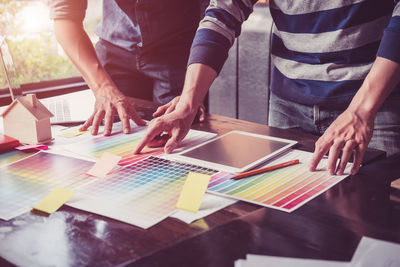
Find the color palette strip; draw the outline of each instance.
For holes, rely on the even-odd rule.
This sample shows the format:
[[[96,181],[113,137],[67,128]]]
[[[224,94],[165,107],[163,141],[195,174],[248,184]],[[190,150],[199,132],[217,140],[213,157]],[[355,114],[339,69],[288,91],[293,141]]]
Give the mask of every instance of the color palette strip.
[[[270,162],[267,166],[295,159],[300,159],[300,164],[291,166],[265,173],[238,180],[231,179],[235,174],[221,172],[212,177],[208,189],[209,192],[227,196],[257,204],[289,212],[293,211],[327,190],[348,176],[349,175],[334,176],[330,175],[325,169],[327,160],[323,159],[320,163],[320,169],[314,172],[310,172],[306,163],[311,159],[312,153],[297,150],[293,150],[275,161]],[[350,164],[346,169],[346,173],[349,173]]]
[[[11,164],[12,163],[30,156],[37,152],[38,151],[30,152],[25,152],[14,150],[4,153],[1,153],[0,156],[0,167]]]
[[[1,168],[0,185],[0,218],[8,220],[29,211],[31,206],[35,205],[55,188],[60,187],[67,188],[72,190],[88,182],[93,181],[93,178],[84,173],[93,165],[93,162],[81,160],[54,154],[44,152],[40,152],[31,156]]]
[[[142,154],[138,155],[134,155],[132,152],[137,146],[143,136],[142,131],[138,133],[128,134],[119,133],[109,136],[96,136],[91,139],[71,145],[67,146],[66,149],[77,154],[94,158],[99,158],[106,152],[116,155],[121,156],[122,158],[119,165],[123,166],[131,164],[142,159],[151,155],[158,155],[162,153],[162,148],[148,149]]]
[[[163,148],[160,147],[156,148],[151,148],[145,147],[140,155],[133,154],[133,151],[137,146],[145,133],[145,128],[135,133],[129,134],[120,133],[109,136],[97,136],[87,140],[71,145],[65,146],[66,150],[76,153],[76,154],[93,158],[100,158],[105,151],[122,157],[122,159],[119,163],[120,166],[124,166],[132,164],[150,156],[157,156],[163,154]],[[173,152],[177,153],[191,146],[194,146],[203,142],[215,136],[215,134],[211,133],[193,130],[190,130],[187,136],[183,141],[180,148],[177,149]]]

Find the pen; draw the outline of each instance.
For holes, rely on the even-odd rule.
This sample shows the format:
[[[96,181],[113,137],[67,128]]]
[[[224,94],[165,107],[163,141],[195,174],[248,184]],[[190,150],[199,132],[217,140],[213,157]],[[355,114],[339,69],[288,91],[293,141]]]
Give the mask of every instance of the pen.
[[[238,174],[231,178],[232,179],[236,179],[234,180],[245,178],[250,176],[253,175],[262,173],[289,166],[300,163],[298,159],[294,159],[296,160],[293,160],[281,163],[274,165],[269,166],[262,168],[249,171]]]

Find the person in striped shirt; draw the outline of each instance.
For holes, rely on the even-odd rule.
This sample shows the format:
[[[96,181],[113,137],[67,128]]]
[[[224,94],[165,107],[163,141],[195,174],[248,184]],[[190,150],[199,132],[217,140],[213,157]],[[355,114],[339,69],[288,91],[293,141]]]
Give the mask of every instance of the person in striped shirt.
[[[307,0],[277,1],[270,1],[270,9],[274,22],[271,51],[273,66],[271,81],[270,125],[283,128],[300,127],[305,131],[321,135],[316,143],[313,157],[310,163],[310,170],[315,170],[322,157],[329,152],[328,161],[328,169],[331,174],[342,174],[349,159],[354,151],[354,162],[351,172],[357,174],[367,146],[384,150],[392,154],[400,151],[400,2],[391,0],[347,0],[315,1]],[[185,83],[182,95],[157,110],[155,119],[151,121],[148,131],[135,152],[140,152],[144,146],[162,132],[168,132],[170,137],[164,147],[165,152],[170,153],[186,135],[194,117],[195,111],[224,64],[235,37],[240,34],[241,25],[252,11],[255,0],[212,0],[196,33],[191,49]]]

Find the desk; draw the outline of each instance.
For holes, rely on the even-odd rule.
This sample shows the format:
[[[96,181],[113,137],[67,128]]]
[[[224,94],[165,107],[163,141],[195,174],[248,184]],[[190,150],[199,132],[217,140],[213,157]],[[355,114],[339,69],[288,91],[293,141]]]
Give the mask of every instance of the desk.
[[[400,177],[400,155],[383,160],[377,160],[382,154],[375,154],[372,150],[370,161],[375,161],[362,167],[358,175],[348,178],[291,214],[242,202],[238,202],[203,219],[202,223],[193,223],[188,225],[175,219],[168,218],[150,229],[146,230],[98,215],[89,213],[64,206],[57,212],[48,217],[40,216],[28,213],[9,221],[0,221],[1,266],[10,265],[9,261],[15,262],[29,266],[42,265],[77,266],[110,266],[119,265],[142,266],[232,266],[235,260],[250,253],[280,256],[312,258],[336,260],[349,260],[363,235],[400,243],[400,204],[390,200],[390,181]],[[298,140],[299,144],[296,148],[311,151],[316,137],[293,130],[282,130],[257,124],[214,115],[210,115],[207,122],[194,124],[193,129],[210,131],[221,134],[234,129]],[[137,101],[137,110],[148,120],[155,107],[151,102]]]

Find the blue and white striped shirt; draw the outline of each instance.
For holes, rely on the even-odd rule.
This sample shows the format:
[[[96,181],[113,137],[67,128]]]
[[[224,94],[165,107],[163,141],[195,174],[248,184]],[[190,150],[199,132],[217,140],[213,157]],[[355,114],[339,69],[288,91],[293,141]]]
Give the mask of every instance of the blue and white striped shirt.
[[[400,64],[400,2],[391,0],[336,0],[324,1],[302,0],[281,1],[273,0],[269,4],[274,23],[271,52],[274,67],[272,71],[271,90],[280,97],[301,104],[312,105],[347,106],[363,82],[377,56],[387,58]],[[189,63],[204,63],[219,72],[227,57],[229,49],[232,45],[235,37],[240,34],[241,25],[248,17],[252,11],[255,0],[212,0],[206,11],[206,16],[201,22],[192,45]]]

